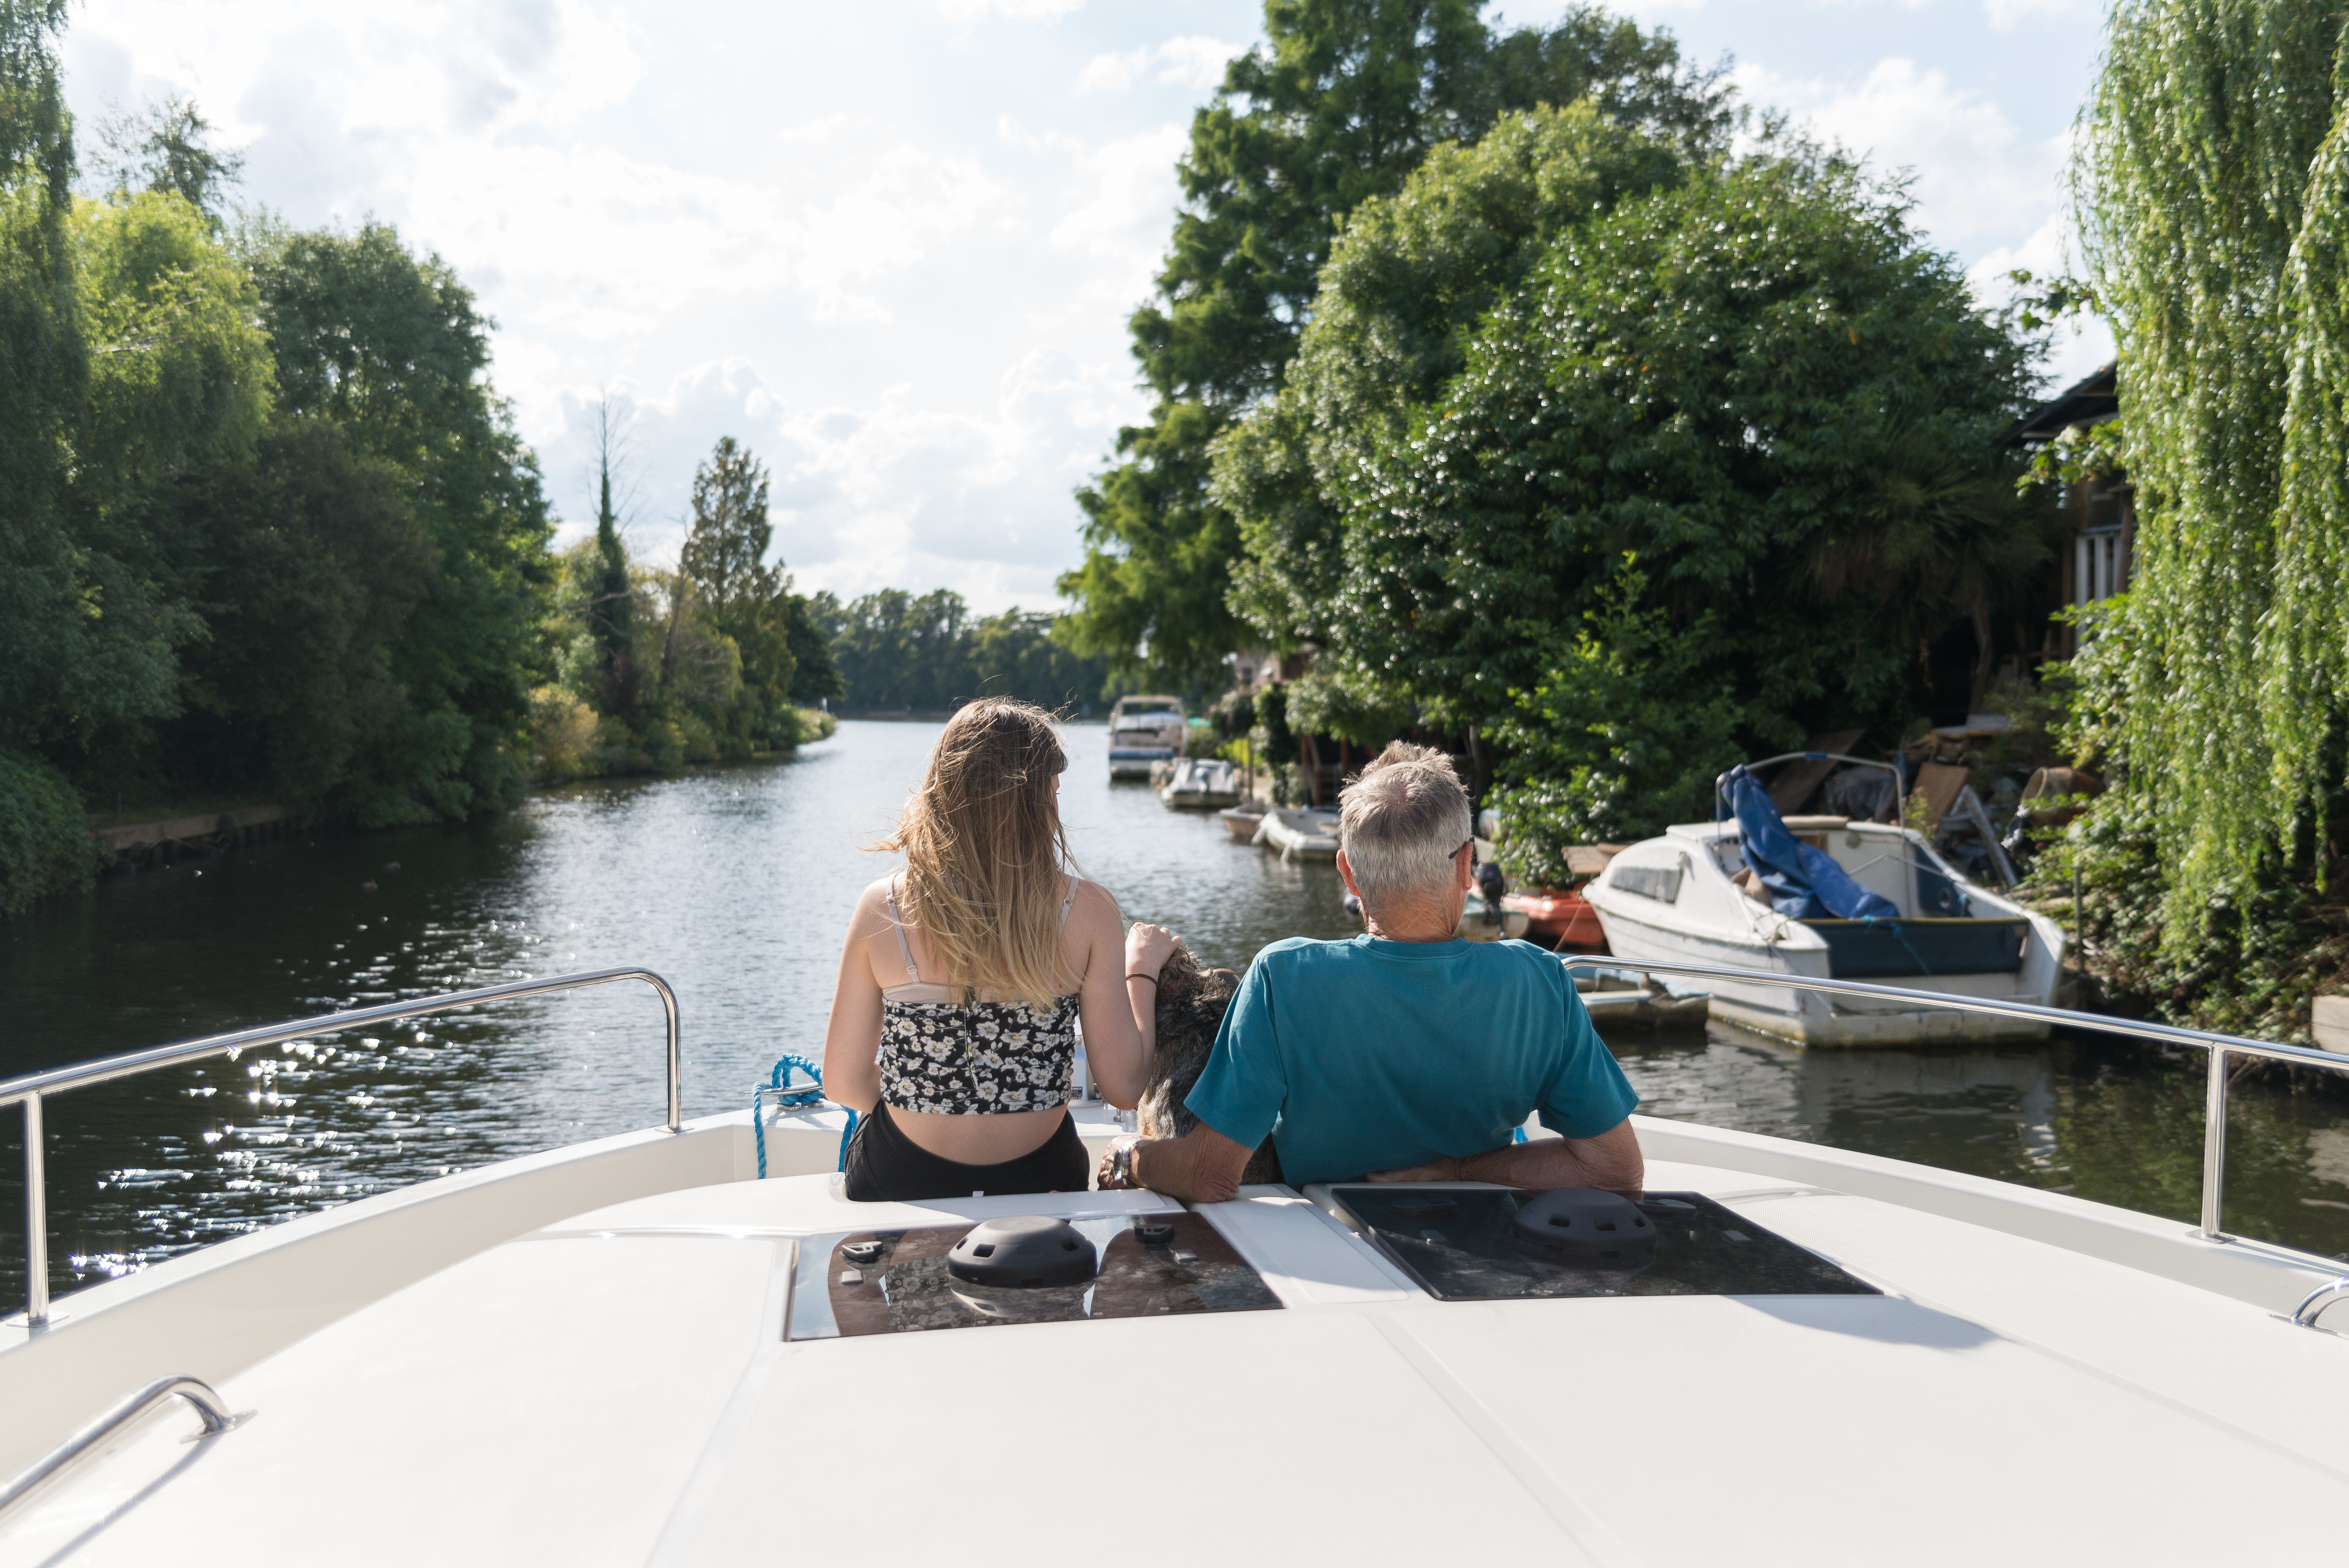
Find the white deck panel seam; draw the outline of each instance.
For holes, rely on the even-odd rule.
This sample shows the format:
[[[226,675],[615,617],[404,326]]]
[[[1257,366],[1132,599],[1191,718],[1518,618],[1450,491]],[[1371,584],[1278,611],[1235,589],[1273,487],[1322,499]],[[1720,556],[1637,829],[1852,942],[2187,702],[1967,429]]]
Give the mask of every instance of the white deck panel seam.
[[[1483,1399],[1466,1387],[1434,1350],[1411,1332],[1408,1318],[1390,1309],[1363,1312],[1379,1332],[1575,1547],[1597,1568],[1641,1568],[1642,1559],[1603,1524],[1596,1513],[1513,1433]]]
[[[736,1451],[761,1405],[775,1372],[786,1360],[790,1299],[798,1262],[796,1242],[778,1239],[773,1243],[776,1257],[760,1321],[758,1347],[746,1364],[683,1485],[647,1560],[649,1568],[666,1568],[688,1561],[693,1540],[711,1504],[730,1476]]]

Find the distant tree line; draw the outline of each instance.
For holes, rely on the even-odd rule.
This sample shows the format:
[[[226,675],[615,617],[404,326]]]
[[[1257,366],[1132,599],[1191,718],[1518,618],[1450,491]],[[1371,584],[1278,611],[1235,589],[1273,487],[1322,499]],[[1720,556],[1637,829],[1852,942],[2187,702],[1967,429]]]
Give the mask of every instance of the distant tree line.
[[[1011,608],[993,616],[973,617],[961,595],[943,588],[919,596],[894,588],[865,595],[843,605],[829,593],[813,596],[812,616],[826,636],[843,689],[840,706],[852,712],[941,714],[978,696],[1010,696],[1080,717],[1097,711],[1111,688],[1108,661],[1076,655],[1053,635],[1059,615]]]

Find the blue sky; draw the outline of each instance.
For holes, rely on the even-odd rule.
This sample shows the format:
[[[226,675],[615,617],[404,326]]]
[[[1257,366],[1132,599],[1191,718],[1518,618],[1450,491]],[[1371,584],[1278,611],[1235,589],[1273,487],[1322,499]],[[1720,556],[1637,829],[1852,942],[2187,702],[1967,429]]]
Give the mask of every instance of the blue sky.
[[[1147,289],[1176,198],[1171,168],[1226,57],[1261,35],[1254,0],[919,0],[739,5],[537,0],[82,0],[65,46],[68,95],[82,123],[170,92],[191,96],[247,158],[245,195],[302,226],[380,217],[453,263],[498,322],[495,371],[573,538],[591,512],[584,410],[606,389],[633,415],[631,545],[649,559],[673,559],[693,467],[721,434],[743,439],[772,466],[777,552],[804,588],[955,587],[981,610],[1053,604],[1052,579],[1081,554],[1072,488],[1101,465],[1118,426],[1142,417],[1123,324]],[[2010,266],[2049,270],[2064,256],[2064,149],[2101,43],[2101,9],[2082,0],[1642,0],[1621,10],[1674,32],[1692,58],[1731,61],[1747,103],[1779,108],[1884,168],[1913,170],[1920,225],[1991,290]],[[2110,352],[2101,333],[2060,346],[2050,380],[2080,376]],[[1550,20],[1561,5],[1495,7],[1508,24]]]

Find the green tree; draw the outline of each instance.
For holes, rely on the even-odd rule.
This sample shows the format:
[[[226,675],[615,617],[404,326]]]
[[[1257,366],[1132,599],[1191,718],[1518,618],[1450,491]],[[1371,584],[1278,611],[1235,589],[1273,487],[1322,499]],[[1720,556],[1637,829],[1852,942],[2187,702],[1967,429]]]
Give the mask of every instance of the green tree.
[[[1538,659],[1542,674],[1530,690],[1517,693],[1492,734],[1505,757],[1491,800],[1506,819],[1504,864],[1523,880],[1563,884],[1568,876],[1565,850],[1571,844],[1632,841],[1663,823],[1708,816],[1714,778],[1739,757],[1735,733],[1742,715],[1733,691],[1706,663],[1722,638],[1714,612],[1704,612],[1691,625],[1644,602],[1651,583],[1633,552],[1606,566],[1581,622],[1547,642]]]
[[[792,647],[789,581],[781,569],[764,562],[773,536],[768,508],[770,479],[764,466],[731,437],[725,437],[697,471],[692,490],[692,524],[681,550],[679,575],[718,634],[731,640],[739,655],[743,703],[730,719],[732,732],[763,746],[789,738],[796,663]],[[674,649],[664,646],[663,676],[668,678]],[[673,609],[670,624],[673,642],[678,617]]]
[[[1348,220],[1322,273],[1311,319],[1277,394],[1260,403],[1216,446],[1213,496],[1236,520],[1245,557],[1233,571],[1232,603],[1263,639],[1283,651],[1331,640],[1328,619],[1344,574],[1339,497],[1379,441],[1398,434],[1413,400],[1424,401],[1463,366],[1470,333],[1561,236],[1630,195],[1678,181],[1684,159],[1675,145],[1602,115],[1588,102],[1508,116],[1474,145],[1440,145],[1394,195],[1366,200]],[[1381,745],[1388,736],[1352,738]]]
[[[1121,432],[1118,464],[1081,492],[1088,559],[1060,585],[1080,603],[1061,632],[1078,651],[1108,658],[1123,672],[1179,685],[1207,677],[1243,631],[1223,601],[1239,540],[1228,513],[1206,496],[1207,447],[1243,409],[1275,387],[1312,311],[1319,273],[1342,219],[1365,199],[1392,191],[1436,144],[1475,139],[1506,112],[1592,98],[1608,115],[1704,148],[1716,145],[1727,129],[1729,95],[1715,75],[1685,70],[1671,38],[1578,5],[1555,28],[1494,36],[1475,0],[1266,0],[1267,43],[1232,63],[1214,100],[1195,117],[1190,149],[1177,170],[1185,199],[1154,301],[1132,318],[1135,357],[1155,401],[1149,424]]]
[[[1933,530],[1887,501],[1888,475],[1925,450],[1979,474],[2028,393],[2031,345],[1976,308],[1953,262],[1917,242],[1901,195],[1834,159],[1764,155],[1638,196],[1563,234],[1469,338],[1462,371],[1381,432],[1331,500],[1342,528],[1342,561],[1318,669],[1362,693],[1409,696],[1426,722],[1454,729],[1511,722],[1520,744],[1545,724],[1557,729],[1542,751],[1568,777],[1587,764],[1585,820],[1614,809],[1624,758],[1552,698],[1569,669],[1649,679],[1651,697],[1733,703],[1742,742],[1792,743],[1820,719],[1900,720],[1916,646],[1889,635],[1916,595],[1949,594],[1947,558],[1904,544],[1907,573],[1837,580],[1823,562],[1890,559],[1889,521]],[[1617,564],[1636,552],[1640,592],[1630,601]],[[1999,525],[2029,533],[2037,524],[2011,511]]]
[[[67,10],[64,0],[0,0],[0,746],[30,749],[52,728],[98,717],[151,710],[168,696],[168,680],[150,637],[112,609],[108,590],[136,587],[117,562],[78,546],[69,528],[67,499],[70,434],[81,403],[86,360],[78,323],[70,230],[73,149],[54,52]]]
[[[154,751],[170,760],[170,783],[181,789],[259,793],[298,811],[331,812],[371,741],[398,730],[412,715],[399,674],[401,647],[414,613],[430,593],[440,562],[431,534],[411,501],[409,475],[366,448],[332,419],[304,416],[275,420],[249,462],[215,466],[184,488],[181,510],[204,541],[205,634],[182,652],[183,714],[157,728]]]
[[[849,707],[874,711],[939,711],[976,695],[968,662],[966,634],[970,621],[967,604],[960,595],[944,588],[921,596],[893,589],[875,592],[835,609],[827,597],[819,606],[834,616],[832,647]]]
[[[487,381],[488,328],[470,293],[438,257],[412,255],[389,226],[370,222],[356,232],[272,235],[254,260],[277,363],[280,406],[287,418],[322,418],[340,427],[355,450],[398,470],[436,557],[431,581],[391,652],[392,673],[405,697],[398,714],[363,744],[335,804],[364,825],[423,820],[500,807],[517,799],[523,780],[517,762],[550,575],[545,546],[551,529],[536,463]]]
[[[627,437],[607,394],[598,399],[591,431],[597,469],[596,532],[595,538],[595,570],[582,588],[577,607],[587,624],[599,665],[595,698],[603,711],[626,717],[636,707],[639,672],[635,659],[634,593],[614,490],[616,477],[626,459]]]
[[[2130,594],[2089,633],[2128,649],[2127,703],[2112,717],[2113,757],[2135,798],[2109,809],[2150,827],[2167,936],[2175,955],[2198,944],[2217,908],[2245,909],[2258,883],[2286,867],[2316,871],[2323,824],[2340,811],[2349,698],[2349,616],[2340,593],[2349,552],[2349,87],[2343,13],[2313,0],[2123,0],[2113,8],[2105,63],[2082,121],[2075,178],[2080,225],[2099,296],[2116,330],[2137,521]]]
[[[226,191],[242,181],[243,154],[222,151],[208,145],[212,127],[191,100],[175,97],[100,124],[98,171],[108,192],[119,196],[152,192],[176,194],[217,227],[222,221]]]
[[[1015,607],[975,622],[968,631],[966,657],[973,680],[972,696],[1018,697],[1054,712],[1087,713],[1101,696],[1110,676],[1104,661],[1078,656],[1052,637],[1059,617],[1048,612],[1027,612]]]
[[[792,594],[788,604],[787,638],[794,670],[790,696],[792,702],[804,707],[842,698],[846,688],[833,655],[830,634],[816,596]],[[829,594],[820,596],[829,602]]]

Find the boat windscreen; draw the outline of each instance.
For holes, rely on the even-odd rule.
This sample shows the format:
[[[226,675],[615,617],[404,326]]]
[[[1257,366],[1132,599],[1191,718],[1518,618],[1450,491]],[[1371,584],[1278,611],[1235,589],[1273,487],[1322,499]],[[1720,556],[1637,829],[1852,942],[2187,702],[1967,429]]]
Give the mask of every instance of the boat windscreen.
[[[1091,1277],[1066,1283],[1016,1286],[958,1278],[950,1269],[948,1254],[975,1224],[816,1234],[800,1242],[786,1337],[793,1341],[1002,1325],[1278,1309],[1279,1299],[1204,1216],[1185,1212],[1073,1220],[1073,1230],[1092,1243],[1099,1262]]]
[[[1438,1300],[1465,1300],[1699,1295],[1744,1295],[1882,1294],[1874,1287],[1700,1193],[1650,1191],[1636,1206],[1653,1229],[1652,1252],[1636,1251],[1614,1262],[1564,1263],[1539,1254],[1522,1242],[1518,1213],[1550,1196],[1511,1189],[1446,1184],[1334,1184],[1329,1191],[1381,1250]]]

